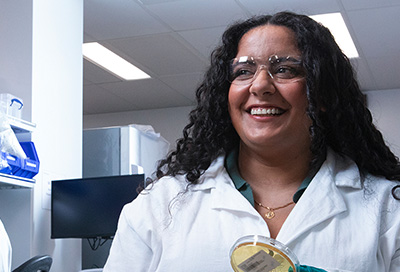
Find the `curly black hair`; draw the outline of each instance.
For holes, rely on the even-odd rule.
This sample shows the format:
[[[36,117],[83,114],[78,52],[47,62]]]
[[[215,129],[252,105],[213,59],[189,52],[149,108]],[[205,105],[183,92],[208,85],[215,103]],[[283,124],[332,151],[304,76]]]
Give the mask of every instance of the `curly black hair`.
[[[355,161],[362,173],[368,173],[385,177],[390,180],[400,180],[400,165],[398,159],[386,145],[382,136],[372,122],[372,116],[365,103],[365,97],[362,93],[357,82],[351,63],[338,46],[329,30],[307,16],[288,12],[282,12],[272,15],[257,16],[244,21],[237,22],[229,27],[222,36],[222,43],[211,53],[211,65],[206,73],[203,81],[196,91],[197,107],[189,113],[189,124],[183,129],[183,137],[179,139],[175,150],[169,153],[165,159],[159,162],[156,173],[157,178],[167,175],[184,174],[188,183],[195,184],[199,182],[199,178],[210,165],[213,160],[220,155],[228,152],[239,145],[239,137],[232,125],[228,110],[228,93],[230,85],[228,81],[229,61],[236,56],[240,39],[245,33],[254,28],[267,24],[287,27],[294,32],[306,72],[308,107],[307,112],[312,122],[310,129],[312,159],[311,168],[317,167],[324,158],[329,147],[338,153],[349,157]]]

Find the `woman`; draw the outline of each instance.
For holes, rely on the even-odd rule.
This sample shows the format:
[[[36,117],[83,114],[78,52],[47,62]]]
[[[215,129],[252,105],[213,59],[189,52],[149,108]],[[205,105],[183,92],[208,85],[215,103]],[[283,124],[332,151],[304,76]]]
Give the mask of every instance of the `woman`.
[[[318,267],[328,271],[400,271],[400,204],[396,190],[400,178],[400,167],[397,159],[385,144],[381,134],[374,126],[348,59],[342,53],[328,30],[308,17],[285,12],[269,16],[260,16],[236,24],[227,29],[223,36],[222,43],[212,54],[211,65],[197,93],[198,106],[190,113],[190,123],[186,126],[174,152],[159,164],[156,181],[135,200],[124,208],[105,271],[230,271],[229,250],[236,240],[244,235],[257,234],[274,238],[291,248],[304,266],[300,271],[322,271],[311,267]]]

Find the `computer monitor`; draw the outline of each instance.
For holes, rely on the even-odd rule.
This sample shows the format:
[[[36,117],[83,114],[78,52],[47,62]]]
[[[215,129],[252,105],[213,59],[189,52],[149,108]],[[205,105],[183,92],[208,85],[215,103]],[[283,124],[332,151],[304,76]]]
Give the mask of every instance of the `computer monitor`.
[[[51,210],[51,238],[112,238],[115,234],[120,213],[124,205],[134,200],[137,196],[137,190],[138,186],[144,183],[144,174],[137,175],[127,175],[76,179],[62,180],[52,180]]]

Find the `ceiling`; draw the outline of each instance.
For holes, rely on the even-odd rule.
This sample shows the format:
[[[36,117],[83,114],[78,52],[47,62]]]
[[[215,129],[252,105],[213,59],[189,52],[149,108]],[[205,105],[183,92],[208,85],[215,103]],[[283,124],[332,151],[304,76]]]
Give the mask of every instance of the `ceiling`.
[[[360,58],[353,61],[357,71],[362,91],[374,90],[395,89],[400,88],[400,1],[395,0],[223,0],[84,0],[84,42],[97,41],[137,66],[150,75],[151,79],[132,81],[123,81],[86,60],[83,61],[83,110],[86,115],[195,105],[195,90],[208,64],[210,52],[218,43],[220,37],[226,26],[238,19],[246,18],[252,15],[288,10],[310,15],[335,12],[341,12],[355,42]]]

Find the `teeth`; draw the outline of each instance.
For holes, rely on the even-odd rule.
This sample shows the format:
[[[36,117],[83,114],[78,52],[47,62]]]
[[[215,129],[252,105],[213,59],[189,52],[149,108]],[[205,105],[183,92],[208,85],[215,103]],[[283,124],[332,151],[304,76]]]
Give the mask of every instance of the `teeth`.
[[[281,109],[275,108],[267,108],[269,109],[261,108],[252,108],[251,111],[251,115],[278,115],[282,113],[283,111]]]

